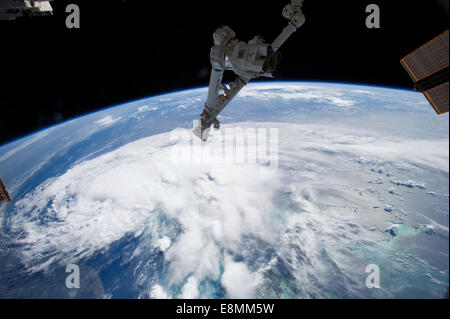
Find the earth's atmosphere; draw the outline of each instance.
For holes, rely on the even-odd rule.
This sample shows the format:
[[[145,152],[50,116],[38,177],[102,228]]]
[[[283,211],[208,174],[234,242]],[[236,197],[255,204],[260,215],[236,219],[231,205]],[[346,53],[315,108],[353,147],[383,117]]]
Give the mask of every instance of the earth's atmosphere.
[[[319,83],[274,82],[250,84],[224,111],[220,119],[224,126],[202,147],[216,157],[209,161],[181,160],[175,155],[191,149],[189,139],[173,139],[192,129],[192,121],[199,118],[206,98],[207,88],[177,92],[120,105],[58,125],[0,147],[0,172],[14,200],[0,207],[0,297],[60,298],[440,298],[448,294],[449,276],[449,115],[437,116],[421,93],[366,86]],[[222,133],[239,126],[249,137],[259,129],[266,129],[275,142],[255,163],[251,161],[222,163],[219,159]],[[81,278],[80,289],[67,289],[66,266],[70,264],[79,265]],[[367,265],[377,265],[380,272],[380,288],[366,288]]]

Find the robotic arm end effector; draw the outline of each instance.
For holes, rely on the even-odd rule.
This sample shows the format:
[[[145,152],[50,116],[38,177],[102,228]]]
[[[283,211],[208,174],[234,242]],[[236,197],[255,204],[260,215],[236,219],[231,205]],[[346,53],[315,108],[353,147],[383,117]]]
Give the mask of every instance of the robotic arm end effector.
[[[230,27],[226,26],[222,26],[215,31],[213,35],[214,43],[216,46],[220,46],[225,44],[232,39],[235,38],[235,33]]]
[[[297,28],[299,28],[303,25],[305,21],[305,17],[302,11],[303,1],[304,0],[292,0],[291,4],[286,5],[283,10],[283,15],[286,19],[290,20],[293,25]]]

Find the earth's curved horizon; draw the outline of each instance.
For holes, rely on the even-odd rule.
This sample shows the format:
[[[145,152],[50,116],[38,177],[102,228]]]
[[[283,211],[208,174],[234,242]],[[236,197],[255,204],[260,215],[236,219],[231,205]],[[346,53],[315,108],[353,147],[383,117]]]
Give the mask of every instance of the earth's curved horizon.
[[[14,201],[0,207],[0,298],[442,298],[448,294],[449,130],[448,115],[437,116],[421,94],[404,90],[360,85],[312,82],[262,82],[249,84],[225,110],[220,118],[223,126],[201,149],[212,155],[208,161],[196,160],[190,152],[199,146],[186,139],[206,100],[207,88],[198,88],[159,95],[126,103],[73,119],[0,146],[0,172]],[[269,140],[276,134],[276,141],[252,163],[247,155],[240,161],[223,161],[221,150],[228,140],[234,141],[243,132],[248,139],[255,132],[270,132]],[[81,277],[80,289],[67,289],[66,266],[70,264],[79,265]],[[380,288],[367,287],[367,270],[374,265],[380,270]],[[241,146],[235,145],[234,152],[239,153]],[[231,137],[223,132],[235,132]]]

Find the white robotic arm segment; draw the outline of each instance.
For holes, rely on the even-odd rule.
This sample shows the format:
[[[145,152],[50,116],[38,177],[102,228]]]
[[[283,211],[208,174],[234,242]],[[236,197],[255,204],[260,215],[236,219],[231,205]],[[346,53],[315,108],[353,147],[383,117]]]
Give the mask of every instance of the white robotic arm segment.
[[[229,48],[226,55],[233,71],[239,76],[247,78],[255,78],[263,76],[268,77],[272,77],[273,70],[274,72],[276,67],[270,68],[268,67],[269,63],[273,57],[271,56],[272,50],[269,44],[265,43],[263,39],[259,37],[255,37],[247,43],[245,42],[235,40]]]
[[[224,26],[216,30],[216,31],[213,35],[215,45],[211,49],[210,56],[210,60],[212,67],[209,86],[208,97],[206,104],[206,106],[212,107],[218,103],[220,87],[221,87],[224,72],[227,68],[226,46],[235,36],[234,32],[230,27]]]
[[[223,27],[218,28],[213,35],[214,43],[217,46],[225,45],[226,43],[235,38],[235,33],[230,27],[226,26],[221,26]]]
[[[217,102],[219,97],[219,93],[222,82],[224,71],[225,70],[218,70],[214,68],[213,68],[211,72],[209,87],[208,96],[207,100],[206,105],[215,105]]]
[[[224,47],[222,46],[214,46],[211,48],[210,57],[210,61],[212,65],[212,68],[218,70],[225,70],[226,66],[225,65],[225,56]]]
[[[220,84],[220,88],[224,91],[224,94],[217,95],[216,99],[214,101],[213,107],[209,107],[207,102],[201,116],[198,127],[193,130],[193,133],[203,141],[207,141],[209,134],[209,130],[212,125],[216,129],[220,129],[220,123],[217,119],[217,117],[222,111],[241,90],[246,86],[250,79],[241,77],[239,77],[234,81],[229,84],[229,88]]]
[[[291,19],[295,12],[301,11],[303,4],[304,0],[291,0],[291,3],[285,6],[285,7],[283,10],[283,16],[288,19]],[[291,14],[287,16],[284,14],[288,12],[291,12]]]
[[[283,10],[283,16],[289,20],[289,25],[285,27],[280,35],[276,38],[272,44],[272,50],[277,51],[292,34],[305,23],[305,17],[302,11],[303,0],[292,0],[292,3],[285,6]]]

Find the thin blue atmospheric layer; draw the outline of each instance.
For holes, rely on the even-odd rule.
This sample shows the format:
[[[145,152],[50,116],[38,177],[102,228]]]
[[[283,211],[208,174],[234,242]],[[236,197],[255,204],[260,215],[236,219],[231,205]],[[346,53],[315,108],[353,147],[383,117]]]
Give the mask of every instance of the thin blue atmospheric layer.
[[[166,96],[166,95],[179,94],[185,92],[190,92],[198,90],[207,90],[207,87],[199,87],[195,88],[191,88],[160,94],[153,96],[138,99],[104,108],[104,109],[81,115],[53,125],[31,133],[27,135],[23,136],[11,141],[7,142],[0,146],[1,147],[5,146],[12,143],[17,142],[30,136],[38,133],[45,130],[53,128],[53,127],[65,124],[69,122],[75,121],[83,117],[92,115],[110,110],[125,105],[137,103],[138,104],[142,102],[150,99],[154,99]],[[396,90],[411,93],[411,91],[404,89],[388,87],[376,85],[352,84],[347,83],[321,82],[314,82],[280,81],[275,82],[255,82],[261,84],[269,84],[273,83],[280,84],[282,83],[287,85],[292,84],[317,84],[340,85],[348,85],[364,87],[381,88],[379,89]]]

